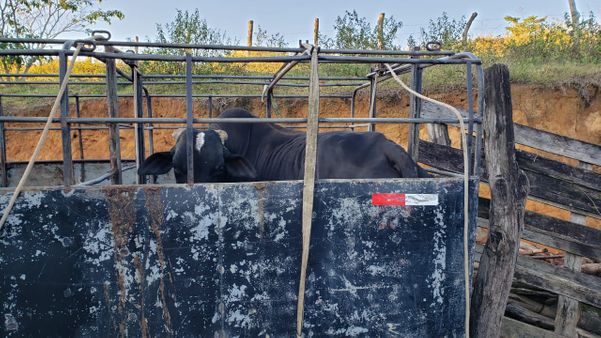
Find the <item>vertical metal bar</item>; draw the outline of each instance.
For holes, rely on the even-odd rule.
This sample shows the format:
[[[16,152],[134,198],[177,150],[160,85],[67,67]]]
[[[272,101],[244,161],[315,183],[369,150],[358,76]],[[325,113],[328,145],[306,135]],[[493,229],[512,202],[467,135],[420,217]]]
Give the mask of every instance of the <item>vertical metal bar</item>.
[[[109,123],[109,143],[110,159],[112,176],[111,178],[112,184],[122,184],[122,169],[120,149],[120,140],[119,125],[116,123]],[[115,59],[106,59],[106,75],[107,95],[108,117],[119,117],[117,87],[117,80]],[[106,45],[105,49],[109,52],[113,52],[113,49]]]
[[[154,152],[154,146],[153,127],[152,123],[148,123],[148,142],[149,154],[153,154]],[[152,118],[153,115],[152,110],[152,99],[148,92],[149,91],[144,90],[144,92],[146,97],[147,113],[148,118]],[[157,176],[153,175],[151,180],[153,184],[157,184]]]
[[[85,162],[83,142],[82,127],[81,123],[80,123],[77,130],[78,132],[79,158],[80,156],[80,182],[85,182],[86,175],[85,174]],[[80,100],[79,95],[75,94],[75,103],[76,117],[79,118],[81,117],[80,108]]]
[[[148,123],[148,136],[149,154],[153,154],[154,152],[154,142],[153,127],[152,123]],[[152,100],[151,96],[146,93],[145,92],[146,97],[147,115],[148,119],[153,117],[152,106]]]
[[[192,89],[192,66],[193,66],[191,54],[186,54],[186,99],[187,109],[186,132],[186,146],[187,168],[187,184],[194,184],[194,174],[193,151],[193,112]]]
[[[4,122],[0,122],[0,170],[1,180],[0,182],[2,187],[8,187],[8,170],[7,165],[6,144],[5,133]],[[2,97],[0,94],[0,116],[3,116],[3,106]]]
[[[212,100],[212,96],[209,96],[208,99],[208,117],[211,118],[213,117],[213,111],[212,113],[213,107]]]
[[[466,83],[467,87],[466,89],[467,93],[468,115],[467,148],[468,146],[467,152],[469,157],[469,161],[470,167],[468,168],[470,176],[474,173],[473,167],[474,153],[472,148],[473,130],[474,125],[473,94],[472,66],[472,63],[468,61],[466,64]]]
[[[355,118],[356,112],[355,114],[356,106],[356,99],[357,93],[359,89],[357,88],[353,90],[351,100],[351,108],[350,106],[351,114],[351,118]],[[351,127],[351,130],[353,131],[356,129],[353,127]],[[351,124],[354,125],[354,123]]]
[[[266,116],[267,118],[271,118],[272,114],[272,99],[273,93],[271,89],[267,91],[266,98]]]
[[[63,162],[63,176],[64,186],[67,187],[72,186],[74,182],[72,158],[71,145],[71,134],[70,125],[66,120],[69,116],[69,99],[68,86],[67,86],[61,99],[60,105],[61,109],[61,128],[62,140]],[[64,50],[59,51],[59,83],[63,82],[67,68],[67,57]]]
[[[376,116],[376,103],[377,81],[377,73],[375,74],[370,79],[370,99],[369,114],[369,118],[375,118]],[[375,131],[375,124],[373,123],[369,123],[368,130],[369,131]]]
[[[482,171],[481,164],[483,136],[483,128],[482,123],[476,124],[476,141],[475,150],[474,171],[475,175],[479,177]],[[476,71],[478,91],[478,115],[483,122],[484,106],[484,90],[485,86],[484,79],[484,74],[483,70],[482,65],[478,64],[476,66]]]
[[[420,123],[414,123],[410,125],[408,144],[408,151],[413,160],[417,161],[419,154],[418,155],[419,145],[419,137]],[[422,93],[422,75],[423,69],[418,65],[416,64],[412,66],[412,83],[411,88],[418,93]],[[411,95],[410,100],[410,118],[419,118],[421,114],[421,98]]]
[[[134,117],[138,118],[142,118],[144,113],[143,110],[143,89],[142,78],[136,66],[132,66],[133,91],[134,91],[133,95],[134,101],[133,103]],[[145,157],[144,127],[143,122],[134,124],[136,145],[136,168],[139,168]],[[137,175],[137,184],[146,184],[146,175]]]

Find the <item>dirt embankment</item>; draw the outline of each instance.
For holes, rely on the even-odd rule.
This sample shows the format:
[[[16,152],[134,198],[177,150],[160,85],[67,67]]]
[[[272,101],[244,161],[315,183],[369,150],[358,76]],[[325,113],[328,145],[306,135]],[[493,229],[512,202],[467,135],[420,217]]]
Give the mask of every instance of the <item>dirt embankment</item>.
[[[512,85],[512,96],[515,122],[591,143],[601,144],[601,94],[598,88],[588,88],[585,92],[572,89],[553,89],[522,85]],[[25,131],[7,131],[7,154],[10,161],[24,161],[28,160],[37,142],[39,132]],[[83,135],[83,151],[85,159],[105,159],[109,157],[107,130],[84,130]],[[407,116],[409,108],[409,98],[396,92],[379,95],[377,103],[379,116],[384,117]],[[153,113],[155,117],[185,117],[186,108],[184,99],[160,98],[153,98]],[[243,107],[258,115],[264,115],[264,104],[257,99],[213,99],[213,113],[217,114],[225,108],[234,107]],[[304,117],[308,109],[307,101],[299,99],[284,100],[276,99],[274,117]],[[322,99],[320,103],[321,117],[350,117],[350,100],[332,99]],[[46,160],[61,159],[62,145],[59,131],[52,131],[39,159]],[[396,142],[406,145],[408,132],[408,125],[387,124],[378,125],[377,129]],[[465,91],[455,90],[447,92],[426,93],[431,97],[465,109],[467,105]],[[81,116],[86,117],[101,117],[107,115],[106,100],[88,100],[81,103]],[[7,106],[4,112],[8,115],[47,116],[50,108],[50,103],[44,105],[23,107]],[[170,149],[173,144],[172,130],[154,130],[154,151],[162,151]],[[134,158],[135,152],[132,129],[121,129],[121,149],[123,158]],[[530,201],[527,208],[564,219],[569,219],[569,211]],[[133,117],[133,102],[128,99],[121,99],[119,103],[120,117]],[[194,116],[199,117],[208,117],[207,100],[194,100]],[[360,95],[356,107],[357,116],[367,116],[368,100],[366,95]],[[74,159],[80,158],[79,133],[75,131],[72,134],[72,150]],[[526,149],[572,165],[577,165],[577,161],[563,158],[531,149]],[[457,130],[451,129],[450,133],[455,147],[459,145]],[[601,220],[589,219],[587,224],[601,228]],[[20,127],[31,127],[33,124],[8,124],[7,128]],[[422,128],[422,138],[427,139],[425,128]],[[72,105],[72,114],[76,111]],[[600,167],[594,170],[601,172]],[[486,187],[482,192],[486,195]]]
[[[513,85],[512,96],[515,122],[591,143],[601,144],[601,94],[594,89],[585,97],[575,90],[546,89],[523,85]],[[7,154],[10,161],[28,160],[37,142],[37,132],[25,131],[7,131]],[[99,130],[84,130],[83,135],[84,158],[93,159],[108,158],[108,132]],[[377,98],[378,112],[380,117],[392,117],[407,116],[409,105],[408,96],[396,93],[388,93]],[[184,99],[162,98],[153,98],[153,112],[155,117],[185,117],[186,106]],[[308,109],[307,101],[299,99],[276,99],[274,117],[304,117]],[[213,99],[213,113],[217,114],[224,109],[237,106],[246,108],[258,115],[264,115],[264,104],[257,99]],[[350,117],[350,100],[332,99],[321,99],[321,117]],[[5,109],[6,115],[47,116],[50,107],[49,103],[35,106],[21,107],[8,105]],[[46,160],[61,158],[62,148],[59,131],[52,131],[40,158]],[[88,100],[81,102],[81,116],[86,117],[101,117],[107,115],[106,100]],[[388,137],[402,144],[406,144],[408,130],[406,125],[387,124],[376,127]],[[458,107],[467,108],[465,92],[456,90],[442,93],[429,93],[430,96]],[[133,158],[135,154],[132,129],[123,129],[121,133],[122,157]],[[169,149],[173,143],[170,130],[155,130],[154,146],[156,150]],[[133,102],[129,99],[120,99],[119,104],[120,117],[133,117]],[[194,100],[194,115],[199,118],[208,116],[207,101],[203,100]],[[366,95],[360,95],[356,105],[357,116],[367,116],[368,102]],[[79,158],[79,135],[75,130],[72,134],[73,158]],[[19,127],[32,127],[32,124],[9,124],[6,128]],[[458,145],[457,137],[453,137],[454,145]],[[423,129],[423,138],[428,138]],[[71,109],[73,115],[75,110],[72,104]],[[452,137],[456,131],[451,130]]]

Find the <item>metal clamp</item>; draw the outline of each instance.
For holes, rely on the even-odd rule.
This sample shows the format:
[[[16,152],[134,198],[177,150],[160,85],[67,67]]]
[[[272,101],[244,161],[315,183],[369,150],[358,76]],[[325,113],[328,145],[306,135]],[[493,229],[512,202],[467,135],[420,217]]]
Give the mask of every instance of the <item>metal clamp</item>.
[[[442,47],[442,43],[438,41],[429,41],[431,42],[427,42],[426,47],[427,50],[430,51],[440,51]]]
[[[84,39],[80,40],[74,40],[71,46],[69,47],[72,47],[74,45],[82,44],[81,51],[84,52],[93,52],[96,48],[97,46],[95,41],[93,40]]]
[[[91,34],[92,34],[93,39],[99,41],[106,41],[110,40],[112,36],[110,32],[106,30],[93,30]]]

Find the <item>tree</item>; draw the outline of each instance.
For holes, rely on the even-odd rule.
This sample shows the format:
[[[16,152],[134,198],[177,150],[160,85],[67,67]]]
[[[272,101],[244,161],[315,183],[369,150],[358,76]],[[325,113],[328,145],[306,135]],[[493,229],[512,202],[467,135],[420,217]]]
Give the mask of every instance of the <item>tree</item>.
[[[123,12],[116,10],[103,10],[98,7],[102,0],[2,0],[0,4],[0,36],[10,38],[40,38],[51,39],[67,32],[80,32],[85,31],[87,26],[103,21],[109,23],[114,19],[123,19]],[[40,59],[39,57],[15,57],[2,59],[2,66],[6,72],[19,71],[27,72],[33,63]],[[14,48],[41,49],[46,47],[45,43],[5,43],[0,45],[0,49]]]
[[[287,44],[283,35],[279,33],[270,34],[264,29],[260,26],[258,26],[256,32],[254,33],[255,37],[255,42],[256,46],[273,47],[285,47]]]
[[[198,8],[191,12],[187,10],[183,11],[178,9],[175,19],[168,23],[156,25],[157,31],[157,35],[155,41],[161,43],[203,44],[237,44],[237,41],[229,38],[225,31],[209,27],[207,21],[201,17]],[[220,56],[224,54],[220,51],[200,49],[187,50],[171,48],[161,48],[155,52],[162,54],[177,55],[183,55],[189,52],[194,56]]]
[[[352,12],[346,11],[343,17],[338,16],[334,24],[335,34],[335,44],[337,48],[354,49],[378,49],[378,42],[377,38],[378,34],[376,25],[373,26],[365,17],[360,17],[354,9]],[[385,49],[398,49],[399,45],[396,43],[398,31],[402,26],[402,22],[397,20],[392,16],[384,19],[383,26],[383,40]],[[327,41],[327,37],[321,38],[320,36],[320,41]]]
[[[429,23],[427,29],[421,28],[421,37],[420,46],[425,47],[428,42],[437,41],[441,43],[444,48],[453,48],[453,46],[457,46],[462,40],[462,34],[466,24],[465,16],[463,16],[459,19],[450,19],[446,12],[443,12],[441,16],[433,20],[429,20]]]

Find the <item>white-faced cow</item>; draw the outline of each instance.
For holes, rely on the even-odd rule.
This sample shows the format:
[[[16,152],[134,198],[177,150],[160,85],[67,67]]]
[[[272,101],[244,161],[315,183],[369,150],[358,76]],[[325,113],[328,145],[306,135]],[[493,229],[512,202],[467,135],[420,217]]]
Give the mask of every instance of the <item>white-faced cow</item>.
[[[194,164],[194,182],[241,181],[295,180],[303,178],[306,137],[305,133],[271,123],[217,123],[210,126],[212,129],[203,132],[195,131]],[[338,131],[318,134],[318,152],[316,172],[317,178],[324,179],[399,178],[432,177],[414,162],[404,149],[378,132],[356,132]],[[170,152],[154,154],[144,161],[139,170],[139,174],[164,174],[173,166],[177,182],[185,182],[186,175],[185,138],[179,135],[176,145]],[[223,111],[219,118],[257,118],[245,109],[235,108]]]

